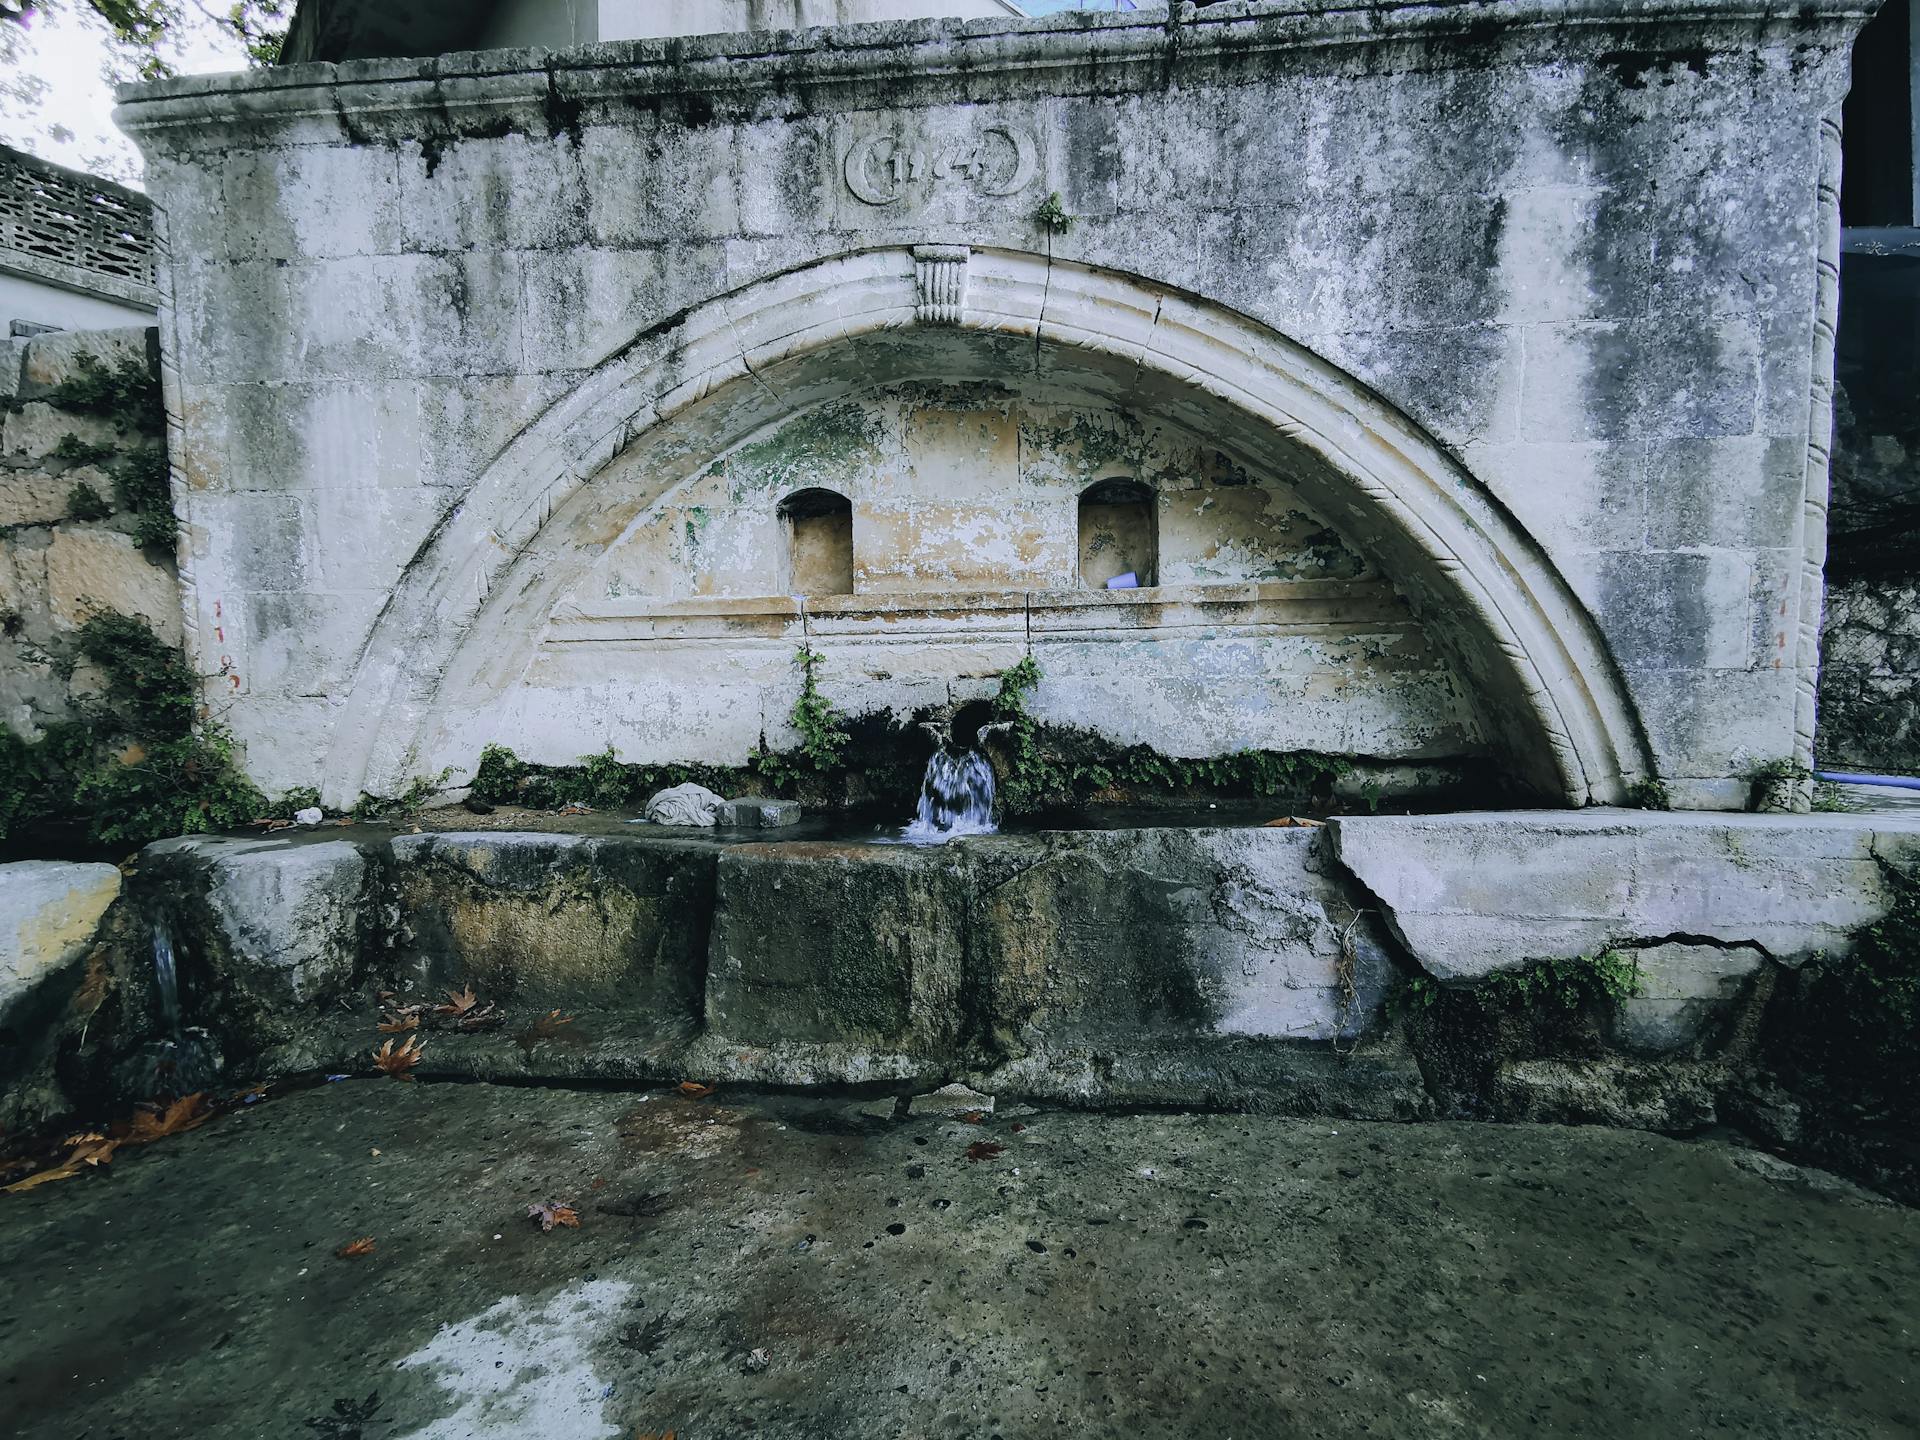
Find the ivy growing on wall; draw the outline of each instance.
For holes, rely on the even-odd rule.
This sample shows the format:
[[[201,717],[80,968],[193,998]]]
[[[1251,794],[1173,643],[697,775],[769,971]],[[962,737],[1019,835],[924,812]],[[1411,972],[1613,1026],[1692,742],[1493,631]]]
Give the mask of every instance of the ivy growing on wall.
[[[754,773],[744,767],[720,767],[695,764],[641,765],[619,761],[612,747],[598,754],[582,757],[579,765],[551,766],[522,760],[508,747],[492,743],[483,748],[469,789],[473,797],[485,803],[522,805],[531,808],[560,808],[576,804],[598,810],[638,809],[657,791],[691,781],[723,794],[738,794],[749,787]]]
[[[265,799],[237,768],[230,737],[217,723],[197,723],[198,680],[177,648],[167,645],[139,618],[105,612],[89,618],[75,635],[70,651],[42,659],[68,677],[84,662],[100,676],[99,693],[76,698],[76,718],[49,728],[37,742],[0,730],[0,839],[18,839],[39,825],[77,823],[96,844],[143,844],[169,835],[217,830],[247,823],[265,810]]]
[[[1044,677],[1031,653],[1002,675],[991,709],[1003,740],[989,742],[1000,773],[1000,795],[1008,812],[1017,815],[1056,807],[1085,804],[1116,791],[1198,796],[1284,798],[1304,802],[1324,795],[1333,780],[1351,771],[1351,761],[1311,751],[1243,750],[1213,757],[1187,758],[1168,756],[1146,745],[1122,746],[1081,729],[1045,726],[1031,713],[1030,702]]]

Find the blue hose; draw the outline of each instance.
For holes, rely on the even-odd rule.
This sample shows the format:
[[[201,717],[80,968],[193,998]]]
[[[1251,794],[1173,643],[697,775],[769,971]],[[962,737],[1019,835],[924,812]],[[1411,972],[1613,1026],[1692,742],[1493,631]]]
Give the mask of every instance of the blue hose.
[[[1859,784],[1914,790],[1920,790],[1920,777],[1890,776],[1836,772],[1814,771],[1815,779],[1834,783]]]

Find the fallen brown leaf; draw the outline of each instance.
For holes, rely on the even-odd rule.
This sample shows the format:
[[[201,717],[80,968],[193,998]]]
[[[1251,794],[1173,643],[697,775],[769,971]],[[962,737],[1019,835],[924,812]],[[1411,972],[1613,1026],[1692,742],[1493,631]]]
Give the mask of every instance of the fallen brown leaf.
[[[129,1133],[122,1143],[143,1144],[192,1130],[205,1123],[213,1113],[203,1091],[178,1098],[165,1106],[145,1106],[137,1108],[133,1116]]]
[[[417,1035],[410,1038],[396,1049],[392,1039],[385,1041],[380,1048],[371,1052],[375,1068],[394,1078],[408,1080],[412,1078],[410,1072],[423,1056],[425,1046]]]
[[[376,1248],[376,1243],[373,1237],[369,1236],[354,1240],[336,1250],[337,1257],[345,1259],[357,1258],[372,1254]]]
[[[489,1003],[480,1008],[453,1020],[453,1029],[468,1033],[500,1024],[504,1020],[504,1016],[497,1012],[493,1004]]]
[[[997,1143],[983,1140],[974,1142],[967,1147],[965,1154],[970,1161],[982,1161],[992,1159],[1004,1153],[1004,1147]]]
[[[40,1171],[12,1184],[0,1188],[0,1193],[21,1193],[50,1182],[70,1178],[80,1173],[78,1168],[69,1164]]]
[[[436,1013],[458,1017],[464,1016],[475,1010],[479,1003],[477,996],[470,985],[459,991],[449,989],[447,993],[450,1003],[437,1006]]]
[[[713,1094],[715,1087],[697,1082],[687,1081],[679,1084],[676,1088],[679,1094],[690,1099],[698,1099],[705,1098]]]
[[[976,1125],[984,1123],[986,1116],[984,1112],[977,1110],[960,1113],[958,1118],[961,1123]]]
[[[376,1027],[379,1033],[402,1033],[417,1029],[420,1023],[418,1015],[403,1015],[383,1018]]]
[[[121,1141],[95,1136],[87,1143],[77,1147],[63,1164],[68,1167],[87,1166],[96,1168],[110,1163]]]
[[[526,1217],[540,1223],[543,1232],[551,1232],[556,1225],[571,1228],[578,1228],[580,1223],[576,1210],[567,1202],[542,1201],[529,1206]]]

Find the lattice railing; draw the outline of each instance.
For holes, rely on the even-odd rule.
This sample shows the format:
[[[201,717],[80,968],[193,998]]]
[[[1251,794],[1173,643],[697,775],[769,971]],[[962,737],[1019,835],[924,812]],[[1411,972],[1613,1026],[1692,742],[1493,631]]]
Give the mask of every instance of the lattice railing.
[[[128,284],[151,287],[154,281],[151,204],[145,196],[118,185],[60,167],[0,146],[0,252],[12,252]]]

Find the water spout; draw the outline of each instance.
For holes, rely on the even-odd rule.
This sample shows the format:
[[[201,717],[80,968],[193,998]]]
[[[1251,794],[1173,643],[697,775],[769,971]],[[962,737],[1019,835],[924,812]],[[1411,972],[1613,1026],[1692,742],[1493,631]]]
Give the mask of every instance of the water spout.
[[[151,933],[157,1013],[156,1033],[116,1067],[116,1084],[127,1100],[170,1099],[217,1086],[224,1064],[218,1047],[206,1029],[185,1026],[172,935],[164,922],[156,922]]]
[[[991,817],[995,791],[993,770],[981,753],[975,750],[959,752],[943,747],[935,751],[928,763],[915,819],[904,829],[903,838],[914,843],[941,843],[956,836],[993,834],[996,828]]]
[[[153,931],[153,951],[156,983],[162,1018],[168,1032],[177,1043],[181,1036],[181,1013],[174,953],[171,935],[163,921],[155,924]]]

